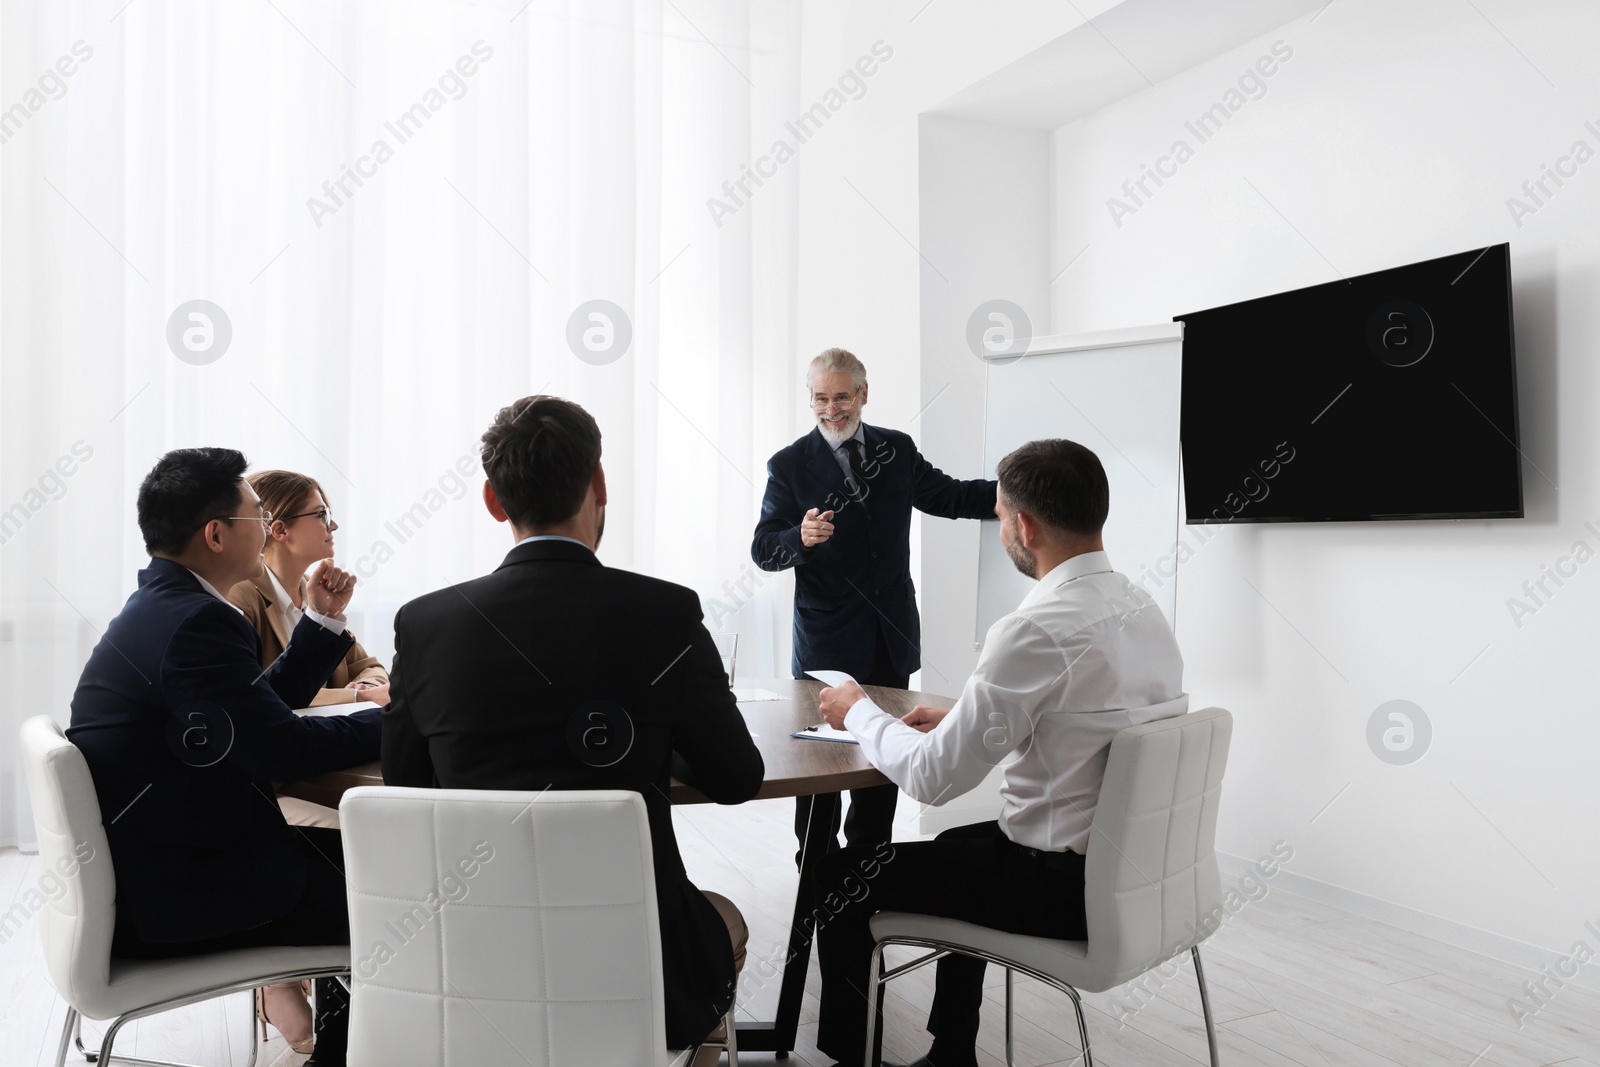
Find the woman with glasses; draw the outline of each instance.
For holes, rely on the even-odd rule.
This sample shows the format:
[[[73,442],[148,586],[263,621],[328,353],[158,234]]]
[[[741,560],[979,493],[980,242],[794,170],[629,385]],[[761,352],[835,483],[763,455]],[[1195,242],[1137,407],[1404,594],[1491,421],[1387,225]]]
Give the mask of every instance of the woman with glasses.
[[[268,470],[246,476],[267,515],[261,574],[232,588],[227,598],[242,611],[259,634],[263,671],[283,653],[286,644],[304,609],[303,579],[308,569],[319,560],[333,557],[336,524],[322,488],[314,478],[288,471]],[[388,704],[389,680],[387,670],[356,641],[312,701],[313,706],[369,701]],[[313,1044],[313,1014],[307,999],[309,983],[297,982],[263,988],[258,1003],[258,1016],[263,1026],[270,1020],[297,1054],[311,1051]],[[287,796],[278,798],[285,818],[291,825],[338,828],[336,810]]]
[[[234,586],[227,598],[242,610],[260,636],[263,669],[278,659],[303,610],[303,580],[307,569],[320,560],[334,557],[334,533],[338,527],[320,484],[309,476],[282,470],[267,470],[246,476],[260,498],[264,510],[272,515],[262,555],[263,574]],[[369,655],[357,641],[317,695],[312,706],[371,701],[385,706],[388,702],[388,674],[377,658]]]

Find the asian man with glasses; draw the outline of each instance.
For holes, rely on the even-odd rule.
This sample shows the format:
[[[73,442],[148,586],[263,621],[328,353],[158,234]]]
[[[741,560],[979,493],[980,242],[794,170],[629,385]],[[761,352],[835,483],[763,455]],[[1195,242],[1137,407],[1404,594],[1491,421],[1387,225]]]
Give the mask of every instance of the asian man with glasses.
[[[264,672],[257,633],[221,592],[259,573],[266,528],[274,520],[244,478],[245,456],[230,448],[193,448],[165,454],[140,485],[136,514],[151,560],[134,591],[90,655],[73,698],[68,738],[82,751],[93,777],[112,854],[117,887],[114,954],[149,958],[270,945],[340,945],[349,936],[339,831],[288,825],[275,800],[273,782],[290,782],[378,758],[381,728],[376,708],[340,717],[297,717],[352,647],[344,616],[356,579],[324,559],[307,576],[304,612],[283,654]],[[345,995],[334,980],[318,981],[315,1065],[344,1063]]]

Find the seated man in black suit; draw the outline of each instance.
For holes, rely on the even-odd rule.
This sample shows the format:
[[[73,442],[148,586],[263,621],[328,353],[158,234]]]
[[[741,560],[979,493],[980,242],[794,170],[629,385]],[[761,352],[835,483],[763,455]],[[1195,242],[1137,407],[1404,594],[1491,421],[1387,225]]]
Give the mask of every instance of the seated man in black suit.
[[[201,448],[170,451],[143,480],[137,498],[138,521],[151,559],[135,590],[92,652],[75,693],[68,737],[83,753],[93,776],[112,854],[117,890],[114,953],[156,958],[254,946],[342,944],[349,940],[340,836],[336,830],[288,826],[271,786],[372,760],[378,753],[381,729],[376,709],[340,717],[299,717],[290,709],[306,706],[351,645],[343,615],[356,579],[324,559],[308,576],[307,609],[282,657],[262,672],[256,631],[221,592],[258,574],[267,516],[244,478],[246,459],[232,449]],[[344,1063],[344,998],[335,981],[319,982],[316,1064]]]
[[[627,789],[642,793],[648,810],[662,943],[667,1043],[680,1049],[705,1039],[729,1008],[744,938],[744,923],[730,903],[698,890],[687,877],[674,834],[667,791],[674,771],[719,804],[751,800],[763,781],[764,765],[743,721],[693,590],[602,564],[594,554],[603,532],[607,495],[598,424],[583,408],[562,398],[530,395],[501,410],[482,439],[485,507],[497,521],[508,522],[515,546],[494,573],[414,599],[397,613],[390,702],[383,714],[383,775],[389,785],[512,790]]]

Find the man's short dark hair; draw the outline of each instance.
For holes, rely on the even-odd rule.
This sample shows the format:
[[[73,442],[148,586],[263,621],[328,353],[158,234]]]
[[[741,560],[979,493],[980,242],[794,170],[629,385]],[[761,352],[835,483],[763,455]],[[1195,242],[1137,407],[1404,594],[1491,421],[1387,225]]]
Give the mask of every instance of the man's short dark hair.
[[[1009,453],[998,463],[997,474],[1000,491],[1011,510],[1026,512],[1049,527],[1075,535],[1091,536],[1101,532],[1109,510],[1109,486],[1101,461],[1090,449],[1067,439],[1045,439],[1030,442]]]
[[[580,508],[601,455],[601,433],[595,419],[580,405],[557,396],[535,395],[518,400],[499,411],[489,429],[482,435],[482,466],[501,506],[514,526],[524,529],[549,527],[572,518]]]
[[[206,447],[173,450],[162,456],[140,484],[136,504],[137,519],[148,553],[167,555],[180,554],[194,534],[211,518],[237,515],[242,496],[241,485],[248,461],[240,451],[227,448]]]

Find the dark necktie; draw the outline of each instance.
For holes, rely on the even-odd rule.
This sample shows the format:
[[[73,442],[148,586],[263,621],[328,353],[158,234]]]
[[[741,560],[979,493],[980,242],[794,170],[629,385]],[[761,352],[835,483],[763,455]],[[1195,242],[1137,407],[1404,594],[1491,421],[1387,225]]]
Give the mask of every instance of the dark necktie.
[[[867,494],[867,475],[864,468],[863,447],[859,440],[852,438],[846,442],[846,451],[854,481],[853,498],[859,501],[865,498]]]

